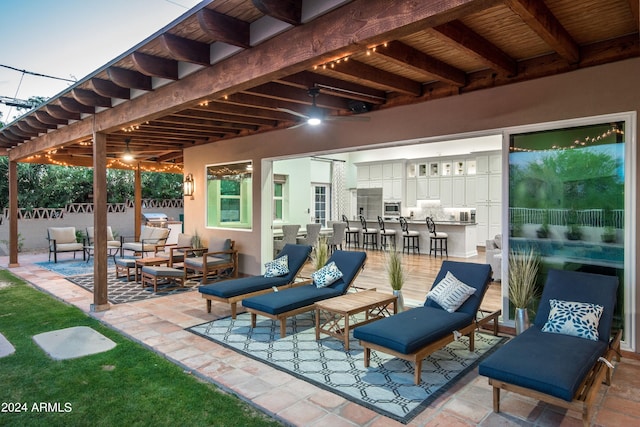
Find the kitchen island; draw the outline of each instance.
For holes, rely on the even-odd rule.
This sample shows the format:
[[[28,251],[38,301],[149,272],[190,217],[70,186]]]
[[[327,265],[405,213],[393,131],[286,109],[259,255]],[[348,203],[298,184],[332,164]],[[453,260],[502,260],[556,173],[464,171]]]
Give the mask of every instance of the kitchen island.
[[[439,221],[435,220],[436,231],[447,233],[448,237],[448,254],[451,257],[466,258],[477,256],[476,222],[454,221]],[[420,232],[420,253],[423,255],[429,255],[429,232],[425,219],[417,219],[407,219],[409,226],[409,230]],[[401,229],[399,219],[384,220],[386,230],[396,230],[396,243],[398,250],[402,250],[402,240]],[[367,226],[373,228],[379,228],[378,224],[377,220],[367,220]]]

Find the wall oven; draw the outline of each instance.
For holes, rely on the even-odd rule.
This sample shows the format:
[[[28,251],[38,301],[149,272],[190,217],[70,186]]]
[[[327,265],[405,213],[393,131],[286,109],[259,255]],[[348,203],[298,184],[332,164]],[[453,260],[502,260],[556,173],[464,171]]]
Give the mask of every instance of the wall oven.
[[[401,203],[399,202],[384,202],[384,216],[387,217],[399,217],[401,213]]]

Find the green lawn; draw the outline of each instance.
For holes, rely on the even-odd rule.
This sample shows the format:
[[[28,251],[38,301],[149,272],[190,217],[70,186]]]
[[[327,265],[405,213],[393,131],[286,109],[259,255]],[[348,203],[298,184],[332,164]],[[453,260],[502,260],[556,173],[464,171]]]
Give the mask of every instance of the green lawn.
[[[15,354],[0,359],[0,425],[23,426],[247,426],[276,426],[280,424],[254,409],[234,396],[222,392],[214,386],[185,373],[181,368],[104,326],[78,309],[54,299],[32,288],[6,271],[0,269],[0,332],[17,348]],[[32,338],[36,334],[74,326],[89,326],[116,342],[117,346],[110,351],[77,359],[59,361],[51,360],[35,343]],[[37,412],[41,404],[48,405],[49,411]],[[16,413],[16,405],[27,412]],[[6,288],[1,285],[7,282],[13,283]]]

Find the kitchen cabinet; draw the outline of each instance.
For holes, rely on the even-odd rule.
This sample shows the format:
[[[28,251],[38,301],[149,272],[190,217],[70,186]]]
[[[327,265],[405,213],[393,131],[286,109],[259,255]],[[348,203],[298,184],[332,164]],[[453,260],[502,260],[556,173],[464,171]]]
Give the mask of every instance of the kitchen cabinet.
[[[403,162],[391,162],[389,163],[384,163],[382,166],[382,179],[403,179]]]
[[[502,167],[502,157],[501,153],[494,153],[492,154],[484,154],[476,156],[476,173],[480,174],[501,173]]]
[[[466,204],[466,192],[465,177],[457,176],[452,178],[452,194],[451,198],[453,207],[464,207]]]
[[[441,206],[444,207],[448,207],[453,206],[453,200],[452,196],[453,186],[453,182],[451,177],[443,177],[439,179],[440,183],[440,189],[439,187]]]
[[[406,207],[417,207],[417,178],[407,178],[406,182],[406,186],[405,193],[406,194],[404,203]]]
[[[440,178],[429,178],[428,183],[428,192],[427,199],[433,200],[437,200],[440,199]]]
[[[368,181],[370,178],[370,166],[357,165],[356,169],[357,171],[356,176],[357,174],[357,180],[360,181]]]
[[[502,177],[501,173],[485,173],[476,175],[476,216],[478,245],[485,246],[486,240],[491,239],[497,234],[501,233],[501,229],[502,183]]]
[[[383,200],[390,201],[402,201],[402,179],[386,179],[381,182],[383,190]]]
[[[418,200],[426,200],[430,198],[429,195],[429,189],[428,185],[429,181],[427,178],[419,178],[415,181],[417,181],[416,188],[416,196]]]
[[[369,179],[372,180],[382,180],[383,178],[383,165],[381,164],[374,164],[369,166]]]

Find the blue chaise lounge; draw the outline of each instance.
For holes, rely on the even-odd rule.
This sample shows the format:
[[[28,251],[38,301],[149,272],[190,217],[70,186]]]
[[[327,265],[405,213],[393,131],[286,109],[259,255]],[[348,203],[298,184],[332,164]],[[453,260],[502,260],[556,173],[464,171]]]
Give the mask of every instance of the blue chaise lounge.
[[[603,380],[609,385],[613,356],[619,357],[621,331],[611,334],[618,283],[617,277],[574,271],[550,270],[547,279],[533,325],[492,354],[479,365],[479,374],[488,377],[493,389],[493,410],[499,413],[500,393],[501,389],[525,395],[554,405],[579,411],[583,414],[583,425],[589,426],[593,401]]]
[[[443,263],[423,306],[413,308],[395,315],[355,328],[353,334],[354,338],[359,340],[364,350],[364,365],[369,368],[371,350],[379,351],[415,363],[414,381],[416,385],[420,383],[422,360],[430,354],[463,336],[468,334],[470,351],[474,350],[474,331],[478,325],[493,320],[494,324],[494,333],[497,333],[497,321],[500,311],[493,312],[480,321],[476,321],[477,313],[491,278],[491,265],[450,261]],[[462,301],[462,306],[454,307]],[[438,304],[436,300],[440,301],[443,305]],[[460,286],[460,282],[467,287]]]
[[[333,262],[343,276],[324,287],[316,286],[322,279],[310,281],[301,286],[261,295],[243,300],[242,304],[251,314],[251,322],[253,328],[256,324],[256,318],[258,314],[280,322],[280,334],[281,338],[286,336],[286,319],[297,314],[313,310],[315,302],[345,294],[363,267],[366,260],[366,253],[359,251],[346,251],[338,250],[334,252],[320,271],[330,267]]]
[[[212,284],[204,285],[198,288],[203,298],[207,300],[207,312],[211,313],[211,302],[216,301],[228,303],[231,305],[232,318],[236,319],[237,303],[243,299],[262,294],[272,292],[274,287],[281,288],[285,288],[291,285],[309,257],[313,247],[309,245],[286,244],[281,251],[277,254],[276,259],[282,259],[286,254],[288,262],[287,272],[281,275],[275,276],[269,274],[265,275],[246,277],[234,279]]]

